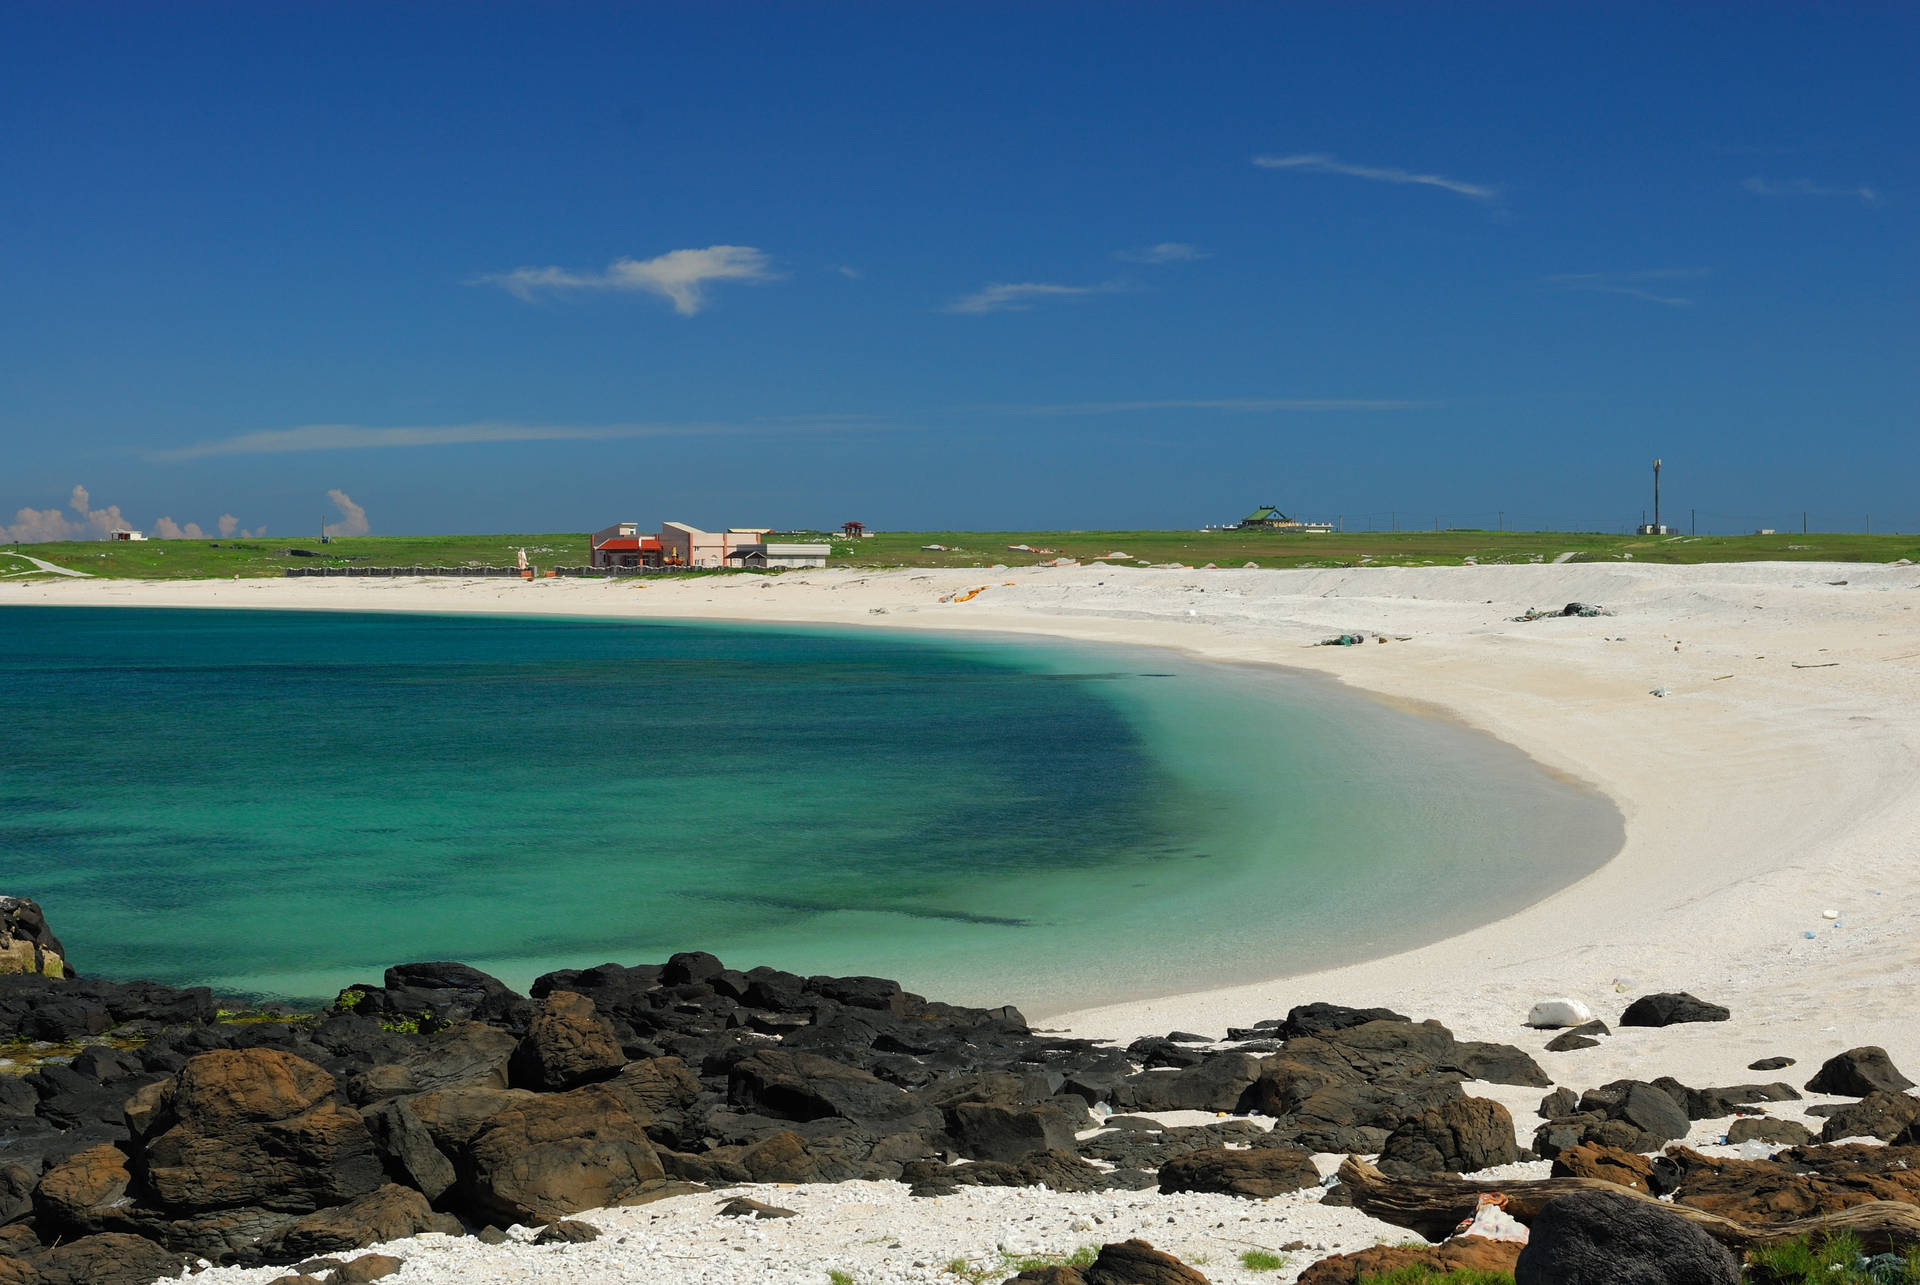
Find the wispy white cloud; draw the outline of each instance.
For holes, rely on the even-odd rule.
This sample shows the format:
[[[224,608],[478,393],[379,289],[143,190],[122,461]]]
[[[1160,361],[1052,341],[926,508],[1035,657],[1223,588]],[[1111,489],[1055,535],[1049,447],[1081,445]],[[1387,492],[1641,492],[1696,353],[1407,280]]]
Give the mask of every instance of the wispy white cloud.
[[[1315,154],[1261,155],[1253,158],[1253,164],[1261,168],[1333,174],[1392,184],[1429,186],[1482,202],[1497,202],[1500,198],[1500,190],[1493,186],[1469,182],[1438,174],[1411,171],[1394,167],[1367,166],[1341,161],[1329,155]]]
[[[1557,274],[1543,279],[1546,284],[1565,291],[1618,295],[1672,307],[1690,307],[1696,302],[1693,298],[1672,293],[1672,288],[1659,283],[1700,279],[1710,275],[1711,270],[1704,268],[1676,268],[1610,273],[1605,272]]]
[[[472,284],[497,285],[529,303],[544,294],[578,290],[606,290],[652,293],[668,298],[680,315],[693,316],[706,305],[706,289],[711,283],[727,281],[754,283],[777,279],[768,256],[761,250],[746,246],[716,245],[703,248],[674,250],[647,260],[620,257],[600,273],[578,273],[558,267],[523,267],[504,273],[488,274],[475,278]]]
[[[950,313],[981,314],[1003,311],[1028,311],[1037,300],[1055,297],[1069,297],[1116,292],[1124,287],[1114,283],[1081,286],[1053,283],[1025,282],[1021,283],[992,283],[949,304],[945,310]]]
[[[364,508],[353,501],[349,495],[339,488],[329,489],[327,495],[341,515],[340,522],[323,524],[323,534],[334,537],[358,536],[367,534],[371,528]]]
[[[337,450],[451,446],[513,442],[618,440],[636,438],[741,435],[782,431],[776,425],[803,422],[816,432],[835,427],[851,432],[872,431],[882,426],[865,416],[800,416],[743,423],[548,425],[487,422],[456,425],[377,427],[347,424],[322,424],[252,432],[149,453],[146,458],[157,461],[174,461],[226,455],[275,454]]]
[[[1210,257],[1210,253],[1191,244],[1172,242],[1163,242],[1152,245],[1116,251],[1114,257],[1125,262],[1154,265],[1201,260]]]
[[[862,270],[850,265],[842,264],[836,266],[834,270],[846,279],[853,280],[863,280],[865,275]]]
[[[1308,398],[1227,398],[1223,399],[1182,399],[1010,405],[993,408],[1005,414],[1041,416],[1067,416],[1117,414],[1173,410],[1205,410],[1241,413],[1373,411],[1395,411],[1425,408],[1437,404],[1429,401],[1393,399]]]
[[[1769,180],[1758,177],[1749,177],[1741,186],[1750,193],[1762,196],[1802,196],[1855,199],[1867,204],[1875,203],[1880,199],[1877,191],[1868,185],[1846,186],[1824,186],[1805,178],[1783,181]]]

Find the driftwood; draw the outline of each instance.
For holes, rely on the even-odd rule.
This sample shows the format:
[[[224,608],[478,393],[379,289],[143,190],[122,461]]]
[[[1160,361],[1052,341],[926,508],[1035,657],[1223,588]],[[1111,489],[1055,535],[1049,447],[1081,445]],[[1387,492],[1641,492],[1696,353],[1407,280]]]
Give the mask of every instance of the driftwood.
[[[1572,1193],[1602,1191],[1647,1201],[1690,1222],[1732,1250],[1743,1251],[1793,1239],[1847,1233],[1857,1238],[1869,1253],[1920,1245],[1920,1207],[1902,1202],[1878,1201],[1863,1203],[1828,1214],[1772,1224],[1743,1223],[1685,1205],[1661,1201],[1628,1187],[1598,1179],[1567,1177],[1485,1184],[1457,1178],[1394,1178],[1352,1155],[1339,1168],[1338,1178],[1349,1191],[1355,1208],[1373,1217],[1414,1231],[1431,1241],[1443,1240],[1474,1214],[1480,1194],[1497,1192],[1507,1196],[1506,1209],[1520,1223],[1531,1224],[1550,1200]]]

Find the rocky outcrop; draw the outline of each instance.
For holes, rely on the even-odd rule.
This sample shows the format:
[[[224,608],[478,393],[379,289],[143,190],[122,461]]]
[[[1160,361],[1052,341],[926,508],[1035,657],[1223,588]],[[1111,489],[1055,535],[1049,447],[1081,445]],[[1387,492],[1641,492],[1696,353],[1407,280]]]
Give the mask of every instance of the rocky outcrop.
[[[289,1261],[321,1254],[345,1252],[430,1231],[459,1235],[463,1229],[458,1218],[433,1212],[422,1193],[393,1184],[387,1184],[345,1205],[317,1211],[293,1221],[271,1234],[259,1247],[259,1255],[269,1261]]]
[[[1320,1185],[1310,1151],[1385,1152],[1383,1163],[1421,1173],[1469,1171],[1520,1157],[1505,1109],[1464,1095],[1467,1080],[1546,1086],[1539,1064],[1517,1047],[1459,1040],[1443,1026],[1384,1010],[1315,1004],[1231,1033],[1228,1049],[1179,1031],[1118,1048],[1031,1030],[1017,1011],[941,1005],[877,977],[805,977],[768,968],[736,970],[692,951],[655,966],[608,965],[548,974],[524,998],[482,972],[454,963],[401,964],[319,1013],[278,1020],[218,1021],[208,993],[30,974],[0,977],[0,1038],[114,1037],[0,1086],[0,1272],[55,1280],[52,1253],[104,1255],[120,1236],[230,1264],[288,1263],[428,1230],[560,1222],[586,1207],[639,1202],[725,1183],[900,1179],[925,1196],[973,1185],[1045,1185],[1061,1192],[1144,1189],[1220,1191],[1258,1198]],[[1793,1094],[1785,1085],[1696,1090],[1674,1083],[1625,1081],[1542,1103],[1554,1145],[1651,1149],[1685,1132],[1685,1118]],[[1895,1172],[1813,1173],[1828,1202],[1900,1185]],[[1125,1111],[1265,1112],[1274,1127],[1239,1117],[1171,1129]],[[1722,1181],[1704,1170],[1693,1175],[1703,1194]],[[1870,1097],[1857,1110],[1898,1111]]]
[[[40,906],[32,899],[0,894],[0,974],[26,974],[58,979],[74,976],[61,943],[48,927]]]
[[[1164,1193],[1196,1191],[1265,1198],[1318,1185],[1322,1180],[1309,1152],[1285,1148],[1272,1147],[1240,1151],[1213,1149],[1192,1152],[1168,1162],[1159,1172],[1159,1189]]]
[[[1859,1102],[1842,1108],[1826,1119],[1820,1134],[1822,1142],[1831,1142],[1854,1137],[1871,1137],[1890,1142],[1915,1126],[1920,1119],[1920,1099],[1896,1092],[1875,1091],[1869,1094]]]
[[[1730,1253],[1699,1228],[1650,1201],[1598,1191],[1572,1194],[1550,1201],[1531,1225],[1529,1239],[1513,1266],[1515,1285],[1740,1285],[1740,1268]]]
[[[1423,1267],[1438,1276],[1459,1273],[1511,1274],[1522,1247],[1518,1242],[1493,1240],[1475,1236],[1454,1237],[1435,1245],[1414,1244],[1378,1246],[1349,1254],[1332,1255],[1311,1265],[1298,1277],[1300,1285],[1353,1285]]]
[[[1727,1143],[1732,1144],[1754,1141],[1776,1145],[1796,1146],[1810,1144],[1815,1136],[1803,1125],[1796,1122],[1765,1117],[1744,1117],[1731,1123],[1726,1134]]]
[[[1386,1140],[1377,1167],[1389,1174],[1420,1173],[1466,1173],[1520,1160],[1513,1119],[1503,1105],[1483,1098],[1461,1098],[1446,1102],[1402,1123]]]
[[[538,1090],[563,1091],[617,1075],[627,1060],[612,1024],[598,1014],[591,999],[565,990],[551,992],[540,1005],[514,1053],[510,1069],[514,1086]]]
[[[1632,1002],[1622,1015],[1619,1024],[1624,1027],[1663,1027],[1683,1023],[1718,1022],[1730,1020],[1730,1010],[1722,1006],[1706,1002],[1686,992],[1652,994],[1641,997]]]
[[[1920,1204],[1920,1147],[1855,1145],[1794,1147],[1764,1161],[1711,1158],[1685,1147],[1670,1148],[1664,1161],[1676,1167],[1674,1201],[1745,1223],[1776,1223],[1834,1213],[1879,1199]]]
[[[1194,1268],[1138,1239],[1102,1246],[1093,1263],[1083,1268],[1061,1265],[1030,1269],[1008,1279],[1004,1285],[1208,1285],[1207,1278]]]
[[[1575,1112],[1549,1120],[1535,1131],[1533,1150],[1550,1159],[1566,1149],[1586,1142],[1641,1153],[1657,1150],[1668,1141],[1686,1137],[1690,1124],[1686,1112],[1670,1093],[1651,1083],[1623,1079],[1582,1094]]]
[[[1809,1092],[1863,1098],[1875,1092],[1901,1093],[1915,1085],[1894,1066],[1885,1049],[1875,1046],[1863,1046],[1848,1050],[1827,1060],[1805,1086]]]
[[[190,1059],[177,1076],[144,1089],[127,1106],[134,1168],[161,1206],[176,1216],[250,1207],[300,1215],[352,1200],[378,1189],[385,1177],[370,1134],[360,1114],[331,1100],[336,1081],[325,1070],[303,1059],[274,1050],[211,1051]]]
[[[1644,1155],[1592,1143],[1580,1143],[1562,1150],[1554,1157],[1550,1173],[1552,1177],[1572,1177],[1587,1178],[1610,1182],[1649,1194],[1654,1194],[1654,1172],[1652,1163]]]
[[[534,1096],[487,1117],[464,1146],[454,1166],[460,1172],[464,1207],[501,1225],[549,1221],[585,1209],[630,1203],[647,1184],[665,1178],[664,1171],[644,1130],[613,1094],[590,1087],[565,1093]]]

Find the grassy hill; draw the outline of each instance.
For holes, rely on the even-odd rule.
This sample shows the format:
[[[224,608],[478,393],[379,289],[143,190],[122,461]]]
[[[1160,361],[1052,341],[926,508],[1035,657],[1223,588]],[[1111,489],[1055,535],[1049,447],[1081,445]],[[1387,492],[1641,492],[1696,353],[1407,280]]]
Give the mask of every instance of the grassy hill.
[[[1569,553],[1574,561],[1689,563],[1774,560],[1887,562],[1902,558],[1920,561],[1920,536],[1822,533],[1762,536],[1643,537],[1584,533],[1496,532],[1480,530],[1312,535],[1272,532],[1148,530],[1144,531],[887,532],[859,539],[808,532],[806,538],[831,540],[834,565],[872,567],[931,567],[1022,566],[1065,556],[1085,560],[1121,551],[1133,561],[1238,567],[1251,562],[1261,567],[1398,566],[1549,562]],[[563,533],[432,536],[371,536],[336,539],[330,543],[258,539],[61,543],[0,548],[0,576],[12,577],[30,564],[6,555],[25,552],[55,564],[111,578],[184,579],[278,576],[289,566],[510,566],[521,547],[538,567],[583,565],[589,558],[587,535]],[[314,556],[291,555],[298,548]]]

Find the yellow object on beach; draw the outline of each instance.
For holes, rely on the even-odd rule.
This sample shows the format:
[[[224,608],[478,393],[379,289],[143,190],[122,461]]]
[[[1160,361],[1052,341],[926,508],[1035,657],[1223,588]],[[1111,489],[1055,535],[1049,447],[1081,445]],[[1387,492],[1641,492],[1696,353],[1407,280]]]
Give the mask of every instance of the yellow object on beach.
[[[982,586],[964,593],[956,595],[953,600],[956,602],[965,602],[970,600],[983,592],[989,586]]]

